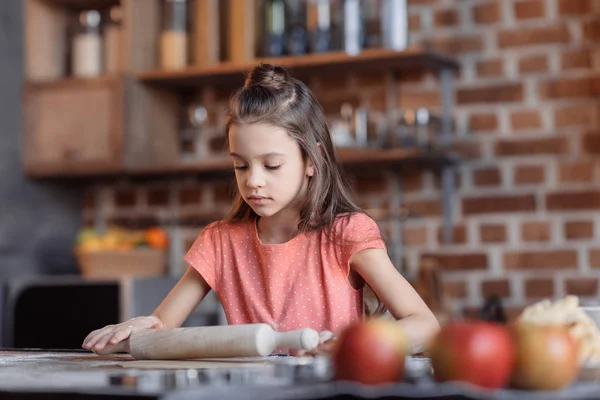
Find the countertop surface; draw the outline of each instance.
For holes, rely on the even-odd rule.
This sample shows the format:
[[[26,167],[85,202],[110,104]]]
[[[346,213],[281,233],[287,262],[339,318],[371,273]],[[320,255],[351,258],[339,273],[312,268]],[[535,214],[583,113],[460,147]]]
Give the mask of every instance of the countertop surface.
[[[489,392],[454,383],[436,384],[430,379],[428,359],[408,359],[407,370],[408,383],[389,384],[370,387],[350,382],[329,382],[330,366],[321,359],[306,359],[290,357],[263,357],[255,359],[244,359],[242,363],[233,367],[217,359],[218,368],[204,368],[187,361],[176,367],[167,363],[139,367],[130,355],[99,356],[83,351],[0,350],[0,398],[46,398],[50,394],[60,395],[49,398],[61,398],[65,393],[71,398],[90,398],[97,396],[131,397],[174,400],[203,399],[316,399],[341,398],[370,399],[374,398],[399,399],[512,399],[536,400],[547,399],[600,399],[600,372],[596,369],[582,369],[581,379],[571,387],[559,392],[527,392],[508,390]]]

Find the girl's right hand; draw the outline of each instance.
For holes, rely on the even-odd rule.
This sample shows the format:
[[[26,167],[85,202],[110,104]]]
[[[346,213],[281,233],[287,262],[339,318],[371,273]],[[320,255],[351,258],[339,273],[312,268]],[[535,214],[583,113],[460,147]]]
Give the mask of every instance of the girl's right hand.
[[[142,317],[136,317],[124,322],[114,325],[109,325],[100,329],[92,331],[85,339],[83,343],[82,348],[92,351],[96,353],[100,352],[108,345],[115,345],[129,338],[132,332],[155,328],[163,328],[164,326],[163,322],[158,317],[152,316],[144,316]]]

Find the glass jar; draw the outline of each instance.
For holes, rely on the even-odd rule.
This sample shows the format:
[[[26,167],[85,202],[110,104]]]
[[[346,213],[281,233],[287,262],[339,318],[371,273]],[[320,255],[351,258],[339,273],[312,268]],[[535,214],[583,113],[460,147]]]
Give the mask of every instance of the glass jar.
[[[183,68],[188,65],[188,7],[187,0],[164,0],[164,7],[162,28],[160,36],[160,67],[164,69],[176,69]]]
[[[75,77],[94,77],[102,74],[102,48],[101,25],[101,14],[96,10],[90,10],[79,13],[74,31],[73,44],[72,72]]]
[[[120,6],[114,6],[108,11],[104,28],[104,69],[107,74],[114,74],[120,72],[122,65],[122,49],[121,45],[122,39],[121,35],[122,29],[122,10]]]

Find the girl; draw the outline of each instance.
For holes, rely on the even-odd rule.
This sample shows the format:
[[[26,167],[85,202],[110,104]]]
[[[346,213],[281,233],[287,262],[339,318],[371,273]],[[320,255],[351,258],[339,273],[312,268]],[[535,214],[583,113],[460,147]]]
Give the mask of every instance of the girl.
[[[191,266],[151,316],[139,317],[94,331],[84,340],[83,348],[95,351],[127,339],[132,332],[143,329],[179,327],[211,289],[215,291],[223,307],[229,324],[266,323],[281,332],[307,327],[326,333],[336,333],[364,317],[363,288],[368,284],[383,304],[404,329],[412,346],[422,345],[438,331],[439,325],[435,317],[413,288],[399,273],[390,260],[376,223],[356,206],[341,175],[323,110],[305,84],[290,77],[284,69],[262,63],[251,70],[243,87],[232,96],[226,130],[229,151],[234,165],[237,190],[232,213],[228,219],[210,224],[201,233],[184,258]]]

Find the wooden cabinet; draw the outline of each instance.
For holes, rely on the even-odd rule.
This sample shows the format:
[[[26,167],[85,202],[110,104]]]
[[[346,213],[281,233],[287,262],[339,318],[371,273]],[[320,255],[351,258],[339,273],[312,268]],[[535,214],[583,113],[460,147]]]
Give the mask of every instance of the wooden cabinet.
[[[243,82],[245,72],[260,61],[286,66],[297,78],[336,76],[340,71],[379,74],[393,73],[397,78],[408,72],[429,70],[450,78],[456,64],[451,58],[417,46],[401,51],[382,49],[368,49],[354,56],[336,52],[264,59],[249,59],[247,51],[252,44],[240,45],[251,30],[254,18],[249,18],[251,5],[237,0],[195,0],[190,11],[198,21],[190,30],[190,66],[176,70],[162,70],[158,68],[158,48],[162,10],[162,0],[25,0],[25,26],[26,82],[24,86],[24,164],[26,172],[33,177],[71,177],[116,174],[139,175],[190,174],[219,174],[231,170],[229,160],[215,159],[183,163],[179,148],[179,134],[186,99],[202,97],[203,91],[217,87],[235,88]],[[120,4],[122,15],[120,57],[122,64],[117,74],[77,80],[69,75],[68,60],[70,27],[79,11],[93,8],[103,11]],[[340,161],[357,165],[376,162],[391,165],[406,164],[430,167],[452,162],[452,157],[443,152],[426,154],[415,150],[391,149],[364,149],[360,151],[340,152]],[[442,83],[443,98],[451,99],[451,85]],[[442,111],[448,117],[451,104],[446,102]],[[447,120],[443,134],[449,133],[450,124]],[[214,42],[209,36],[221,34]],[[235,25],[235,21],[244,21],[244,26]],[[206,27],[208,13],[213,16]]]
[[[122,168],[122,143],[124,122],[123,113],[124,86],[119,78],[105,78],[85,81],[62,81],[54,83],[30,83],[25,86],[24,97],[24,162],[26,172],[33,176],[40,177],[103,173],[118,171]]]

